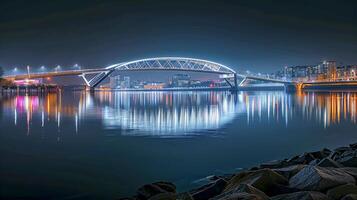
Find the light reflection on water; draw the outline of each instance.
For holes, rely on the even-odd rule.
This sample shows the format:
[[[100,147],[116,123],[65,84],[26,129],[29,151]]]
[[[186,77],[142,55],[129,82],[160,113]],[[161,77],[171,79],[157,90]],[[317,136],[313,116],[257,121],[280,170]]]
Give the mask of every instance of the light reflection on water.
[[[18,195],[26,194],[33,199],[56,199],[85,194],[94,199],[113,199],[134,194],[139,185],[160,180],[173,181],[180,192],[193,188],[195,181],[213,173],[218,174],[230,173],[239,168],[248,168],[265,161],[291,157],[306,151],[337,147],[356,141],[357,92],[306,92],[291,94],[278,91],[256,92],[239,92],[235,94],[228,92],[100,92],[94,93],[65,91],[61,93],[36,94],[0,94],[0,186],[1,190],[0,199],[23,199]]]
[[[56,122],[59,132],[63,126],[72,126],[76,132],[81,131],[81,122],[91,119],[101,120],[102,129],[119,129],[121,135],[140,135],[174,137],[179,136],[198,134],[203,130],[217,130],[228,123],[232,123],[233,119],[245,120],[248,125],[258,123],[284,124],[288,126],[290,121],[302,118],[306,121],[312,120],[326,128],[333,124],[337,124],[344,120],[356,124],[357,92],[328,92],[324,93],[310,92],[303,92],[295,94],[287,94],[283,92],[239,92],[235,94],[227,92],[110,92],[106,91],[93,94],[86,92],[74,92],[64,98],[62,93],[52,93],[36,95],[30,94],[23,94],[17,95],[3,94],[1,104],[3,108],[3,114],[12,118],[15,126],[26,123],[28,135],[33,127],[44,127],[47,123]],[[61,118],[71,119],[72,124],[61,124]],[[33,118],[40,119],[39,122],[33,122]]]

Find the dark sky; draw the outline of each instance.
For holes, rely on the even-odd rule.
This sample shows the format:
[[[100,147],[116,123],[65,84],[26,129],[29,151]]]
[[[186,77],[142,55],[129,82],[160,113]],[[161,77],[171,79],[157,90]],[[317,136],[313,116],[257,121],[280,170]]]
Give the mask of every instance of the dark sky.
[[[252,0],[248,1],[201,1],[167,1],[123,0],[117,1],[45,0],[41,1],[15,0],[8,1],[0,0],[0,66],[7,67],[40,66],[71,65],[77,63],[88,68],[148,57],[167,56],[180,56],[200,58],[219,62],[238,70],[247,70],[265,72],[276,70],[286,65],[314,64],[324,59],[331,59],[348,64],[357,64],[357,1],[331,1],[327,0],[319,1],[306,0],[294,1]]]

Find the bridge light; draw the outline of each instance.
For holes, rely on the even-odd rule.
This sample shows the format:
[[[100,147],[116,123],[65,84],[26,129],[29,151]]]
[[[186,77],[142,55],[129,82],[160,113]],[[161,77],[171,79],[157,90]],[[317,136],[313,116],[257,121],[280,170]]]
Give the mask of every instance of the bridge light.
[[[46,69],[46,67],[45,66],[41,66],[40,69],[41,71],[45,71]]]

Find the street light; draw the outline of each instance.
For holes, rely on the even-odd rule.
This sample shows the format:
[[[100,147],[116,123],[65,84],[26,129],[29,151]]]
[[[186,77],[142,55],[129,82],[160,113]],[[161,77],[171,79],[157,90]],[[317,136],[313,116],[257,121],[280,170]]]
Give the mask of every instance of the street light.
[[[60,70],[61,70],[61,66],[59,65],[58,64],[55,68],[55,70],[56,72]]]
[[[82,67],[77,64],[74,64],[73,68],[80,70],[81,68]]]

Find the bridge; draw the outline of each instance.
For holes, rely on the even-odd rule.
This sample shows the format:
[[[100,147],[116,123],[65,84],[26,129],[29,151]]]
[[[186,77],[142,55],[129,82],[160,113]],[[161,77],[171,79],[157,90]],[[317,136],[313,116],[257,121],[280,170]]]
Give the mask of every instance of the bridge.
[[[221,78],[225,79],[230,86],[235,90],[238,86],[242,86],[248,80],[264,81],[276,83],[289,84],[293,83],[290,81],[275,79],[251,75],[246,75],[237,73],[232,69],[222,64],[202,59],[178,57],[158,57],[156,58],[149,58],[120,63],[101,68],[101,67],[92,69],[74,70],[59,71],[42,73],[31,73],[25,74],[4,76],[3,78],[10,80],[18,80],[65,76],[72,76],[76,75],[81,76],[88,87],[93,88],[97,86],[111,74],[116,71],[176,71],[197,72],[212,73],[219,74]],[[238,78],[243,79],[238,84]]]

